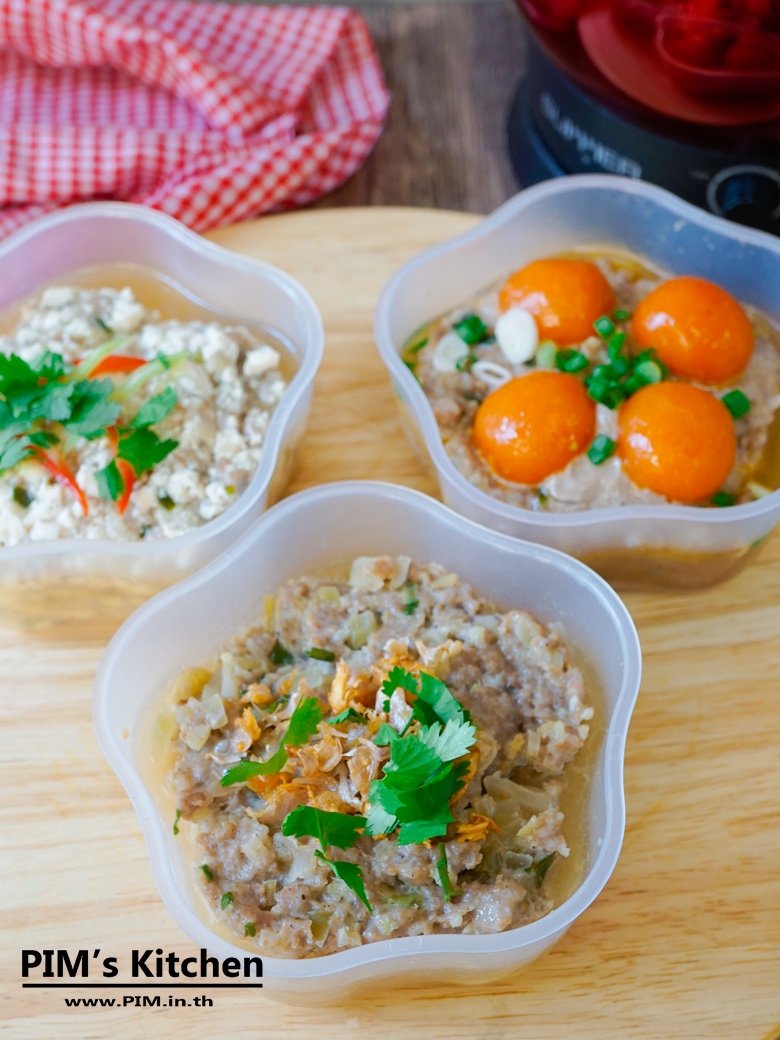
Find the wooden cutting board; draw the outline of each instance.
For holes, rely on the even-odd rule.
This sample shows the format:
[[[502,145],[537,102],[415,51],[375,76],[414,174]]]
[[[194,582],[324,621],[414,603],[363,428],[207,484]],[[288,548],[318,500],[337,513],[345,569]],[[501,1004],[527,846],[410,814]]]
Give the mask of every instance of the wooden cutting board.
[[[3,786],[0,826],[3,872],[0,954],[4,995],[2,1036],[46,1040],[279,1037],[288,1040],[362,1040],[367,1035],[434,1040],[465,1038],[560,1040],[774,1040],[780,1029],[780,539],[774,536],[748,570],[717,589],[685,594],[635,594],[625,597],[638,626],[645,655],[645,674],[628,741],[626,775],[628,826],[620,862],[604,893],[545,959],[497,984],[371,992],[341,1008],[295,1008],[271,1003],[258,991],[212,990],[213,1007],[66,1009],[62,991],[21,989],[21,949],[100,950],[126,966],[133,948],[195,953],[193,945],[168,916],[155,890],[138,821],[123,790],[99,751],[91,720],[89,697],[102,643],[86,634],[82,644],[46,642],[39,636],[0,631]],[[437,493],[401,431],[388,379],[373,346],[371,322],[377,295],[391,272],[414,252],[471,227],[477,218],[464,214],[408,209],[339,209],[278,216],[219,231],[210,237],[228,247],[290,270],[312,293],[323,313],[328,345],[292,490],[344,478],[383,478]],[[128,989],[85,993],[120,998]]]

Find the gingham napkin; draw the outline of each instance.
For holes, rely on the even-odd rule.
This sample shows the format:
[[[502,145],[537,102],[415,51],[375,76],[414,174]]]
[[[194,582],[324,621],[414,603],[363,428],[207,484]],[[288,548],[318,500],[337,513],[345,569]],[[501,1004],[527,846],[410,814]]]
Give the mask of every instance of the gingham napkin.
[[[0,237],[57,206],[97,197],[122,199],[156,207],[201,232],[264,212],[300,206],[337,187],[361,165],[380,134],[389,99],[369,33],[360,14],[343,7],[264,7],[164,0],[0,0]]]

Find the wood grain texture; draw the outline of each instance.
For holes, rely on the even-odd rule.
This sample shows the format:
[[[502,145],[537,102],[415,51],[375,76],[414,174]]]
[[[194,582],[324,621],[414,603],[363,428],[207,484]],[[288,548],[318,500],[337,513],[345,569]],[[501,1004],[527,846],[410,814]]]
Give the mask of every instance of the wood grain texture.
[[[317,203],[315,208],[362,205],[400,205],[444,208],[474,212],[490,212],[520,188],[510,166],[506,146],[506,122],[510,103],[526,62],[525,29],[513,0],[440,0],[421,3],[364,3],[357,5],[368,22],[392,98],[386,125],[374,151],[361,169],[343,186]]]
[[[633,594],[626,599],[638,626],[645,656],[645,674],[628,742],[626,777],[628,824],[621,860],[604,893],[548,955],[528,969],[492,985],[375,991],[338,1009],[292,1008],[273,1004],[256,992],[213,991],[214,1008],[66,1010],[59,993],[20,989],[20,948],[97,948],[128,965],[131,948],[159,947],[189,956],[194,947],[169,917],[155,891],[136,815],[97,747],[90,716],[90,687],[100,648],[48,643],[9,631],[0,632],[2,763],[0,962],[3,976],[2,1035],[19,1040],[137,1040],[269,1037],[290,1040],[360,1040],[368,1035],[431,1040],[562,1040],[770,1040],[780,1034],[780,842],[777,753],[780,742],[780,537],[770,539],[756,565],[716,589],[684,594]],[[331,479],[381,477],[432,492],[434,487],[401,432],[390,387],[372,343],[371,319],[377,293],[393,269],[414,251],[470,227],[476,217],[442,212],[360,209],[291,214],[220,231],[211,237],[226,245],[284,266],[307,286],[323,311],[328,344],[293,490]]]

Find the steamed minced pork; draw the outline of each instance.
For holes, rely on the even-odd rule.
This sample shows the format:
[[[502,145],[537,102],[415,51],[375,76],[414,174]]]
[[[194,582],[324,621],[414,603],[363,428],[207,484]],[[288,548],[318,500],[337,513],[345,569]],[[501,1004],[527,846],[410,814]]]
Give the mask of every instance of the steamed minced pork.
[[[175,442],[176,448],[147,471],[138,474],[125,504],[117,488],[112,500],[97,475],[109,465],[117,453],[117,437],[111,429],[93,439],[74,435],[56,424],[38,420],[35,428],[55,437],[46,449],[50,457],[48,468],[37,453],[0,473],[0,545],[70,538],[125,540],[173,538],[218,517],[247,486],[259,464],[269,418],[286,387],[278,350],[245,327],[206,321],[161,321],[129,289],[56,287],[46,289],[37,301],[25,308],[16,329],[0,338],[0,352],[34,365],[49,351],[71,366],[114,342],[117,350],[95,372],[103,379],[111,379],[120,393],[127,380],[138,381],[138,389],[125,397],[119,423],[129,424],[145,403],[165,393],[175,393],[175,404],[162,420],[150,427],[161,442]],[[143,363],[157,374],[145,381]],[[64,465],[72,478],[53,472]]]
[[[595,403],[595,424],[590,436],[571,453],[577,457],[539,480],[524,483],[502,478],[475,443],[475,418],[482,402],[502,383],[547,369],[557,370],[554,342],[530,356],[521,353],[513,361],[491,335],[501,314],[499,299],[502,287],[499,283],[433,323],[410,344],[405,357],[426,394],[436,418],[447,455],[464,477],[478,489],[510,505],[552,512],[571,512],[603,507],[638,504],[662,504],[675,498],[631,481],[615,447],[619,434],[620,408]],[[710,490],[722,492],[717,505],[751,501],[766,490],[751,483],[766,448],[771,425],[780,405],[780,334],[761,313],[744,306],[756,339],[751,357],[739,377],[722,386],[687,380],[720,398],[740,392],[750,409],[733,420],[737,451],[730,472],[727,460],[722,484]],[[626,257],[589,256],[610,286],[615,298],[614,329],[628,336],[623,353],[634,357],[640,348],[631,342],[630,319],[640,302],[661,283],[661,276]],[[600,337],[592,327],[589,335],[564,344],[566,354],[580,353],[571,368],[563,368],[581,381],[609,362],[608,335]],[[487,336],[471,346],[457,340],[454,330],[466,320],[485,328]],[[693,504],[709,505],[708,497]],[[594,455],[586,451],[592,442]]]
[[[356,558],[347,580],[305,577],[287,582],[267,604],[264,620],[226,647],[215,670],[191,669],[180,678],[173,693],[176,732],[169,783],[176,795],[180,829],[189,820],[198,851],[192,870],[218,920],[271,956],[311,957],[391,937],[437,933],[486,934],[533,922],[552,908],[544,874],[569,852],[559,803],[567,766],[587,737],[590,716],[583,680],[561,637],[521,610],[500,611],[437,563],[418,567],[406,557]],[[389,812],[388,788],[411,776],[411,809],[400,826]],[[428,803],[420,792],[441,783],[450,796]],[[324,821],[334,837],[320,844],[311,820]]]

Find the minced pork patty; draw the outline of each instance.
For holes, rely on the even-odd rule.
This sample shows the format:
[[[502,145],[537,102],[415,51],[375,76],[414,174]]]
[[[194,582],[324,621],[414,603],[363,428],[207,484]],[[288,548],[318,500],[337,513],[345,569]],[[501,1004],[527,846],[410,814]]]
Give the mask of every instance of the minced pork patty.
[[[407,557],[356,558],[347,580],[301,578],[289,581],[267,602],[264,620],[226,647],[215,670],[188,669],[171,693],[177,727],[169,783],[175,793],[182,827],[189,826],[200,853],[191,869],[217,919],[269,956],[312,957],[390,937],[443,933],[482,934],[498,932],[537,920],[553,907],[543,875],[554,859],[569,854],[559,802],[567,765],[586,739],[593,708],[587,705],[583,679],[560,635],[521,610],[499,611],[440,564],[416,565]],[[397,688],[387,703],[381,685],[395,666],[441,678],[477,728],[461,787],[449,803],[453,817],[443,838],[424,844],[399,844],[397,831],[389,836],[360,835],[352,848],[326,849],[330,857],[360,866],[371,910],[315,853],[320,847],[313,837],[284,836],[281,824],[298,805],[363,817],[370,808],[371,783],[382,778],[390,751],[377,736],[383,722],[400,734],[410,718],[415,697]],[[321,703],[323,720],[306,744],[286,747],[289,757],[279,772],[223,787],[219,781],[241,760],[265,761],[276,752],[296,706],[310,696]],[[443,842],[452,896],[447,900],[438,866]],[[338,724],[328,721],[351,707],[354,713]],[[420,732],[415,721],[406,732]]]
[[[178,405],[155,429],[161,438],[178,440],[178,448],[137,480],[124,515],[120,515],[115,503],[100,497],[94,474],[111,462],[112,447],[104,436],[92,441],[79,438],[68,447],[67,461],[87,499],[90,514],[86,519],[74,494],[51,477],[39,462],[29,458],[0,475],[0,545],[12,546],[21,542],[77,538],[133,541],[175,537],[218,517],[247,486],[259,464],[269,419],[287,384],[280,371],[280,352],[244,327],[205,321],[161,321],[137,299],[131,289],[54,286],[45,290],[37,301],[25,308],[17,328],[0,338],[0,353],[18,355],[30,364],[49,350],[74,363],[116,336],[123,338],[117,353],[146,359],[185,354],[168,372],[145,383],[134,408],[170,385],[178,396]]]

